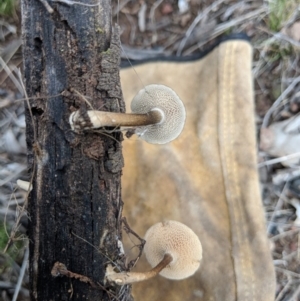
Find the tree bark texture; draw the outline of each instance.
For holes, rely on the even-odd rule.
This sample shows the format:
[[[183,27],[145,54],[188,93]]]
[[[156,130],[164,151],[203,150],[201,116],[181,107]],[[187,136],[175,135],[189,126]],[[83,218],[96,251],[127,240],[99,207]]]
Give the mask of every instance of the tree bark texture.
[[[118,28],[111,30],[111,4],[109,0],[100,0],[98,6],[90,7],[75,4],[71,6],[61,3],[49,2],[54,11],[51,15],[38,0],[22,0],[22,16],[24,71],[25,85],[31,107],[26,106],[27,139],[29,168],[33,174],[33,189],[29,197],[29,221],[31,300],[130,300],[130,286],[126,286],[121,289],[107,285],[104,290],[105,266],[112,261],[124,268],[123,258],[118,246],[121,235],[121,217],[122,205],[120,185],[120,179],[123,162],[121,147],[122,134],[117,132],[108,134],[97,132],[76,134],[71,131],[68,119],[73,110],[91,108],[76,91],[86,96],[93,108],[117,112],[125,111],[119,79],[119,65],[120,49]],[[90,284],[66,276],[56,277],[51,276],[52,266],[58,261],[62,263],[71,271],[89,277],[99,288],[92,288]],[[85,3],[93,4],[92,0]]]

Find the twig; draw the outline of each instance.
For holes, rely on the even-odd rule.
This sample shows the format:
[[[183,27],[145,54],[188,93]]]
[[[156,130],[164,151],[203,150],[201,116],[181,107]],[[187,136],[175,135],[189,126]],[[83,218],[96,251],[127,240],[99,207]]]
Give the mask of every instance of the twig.
[[[71,232],[71,234],[80,239],[92,247],[98,252],[105,257],[112,263],[121,270],[120,266],[111,259],[97,248],[94,245],[83,238],[79,236],[73,232]]]
[[[73,88],[71,91],[72,93],[73,91],[78,95],[89,105],[92,110],[94,110],[93,106],[92,105],[87,99],[87,98],[78,91],[77,90]]]
[[[13,179],[18,175],[24,171],[25,169],[26,171],[26,167],[25,166],[21,166],[12,174],[7,176],[4,180],[0,180],[0,187],[11,181]]]
[[[140,9],[138,13],[138,22],[139,30],[142,32],[144,32],[146,28],[146,20],[145,22],[146,17],[145,16],[147,8],[147,4],[144,2],[143,2]]]
[[[290,300],[292,301],[296,301],[300,299],[297,298],[300,296],[300,287],[298,284],[298,287],[294,292]]]
[[[30,115],[33,128],[34,140],[35,143],[37,143],[37,135],[32,112],[29,100],[28,95],[25,88],[24,84],[22,80],[22,76],[20,70],[19,71],[18,75],[19,77],[19,81],[20,79],[22,89],[25,96],[26,101],[28,106],[28,108]]]
[[[153,27],[154,31],[154,33],[152,37],[152,43],[156,43],[157,39],[157,30],[155,26],[155,11],[158,7],[163,1],[164,0],[157,0],[152,6],[150,11],[150,15],[151,23]]]
[[[49,13],[52,14],[54,11],[52,7],[51,7],[47,1],[48,0],[39,0],[44,6]]]
[[[300,75],[293,80],[293,81],[283,92],[276,100],[272,105],[265,115],[263,120],[262,127],[267,127],[269,123],[269,120],[273,112],[279,105],[282,100],[292,91],[293,91],[296,86],[300,81]]]
[[[258,164],[258,168],[265,166],[267,166],[279,163],[292,159],[300,157],[300,152],[296,152],[298,153],[294,153],[289,155],[284,156],[274,159],[268,160],[264,162],[262,162]]]
[[[140,242],[140,244],[138,245],[134,245],[139,249],[139,253],[136,259],[130,261],[128,265],[129,270],[130,269],[133,268],[141,256],[143,251],[144,246],[146,242],[145,240],[141,238],[138,234],[131,229],[125,217],[122,217],[121,222],[122,222],[124,226],[124,230],[125,230],[127,234],[129,233],[135,236]]]
[[[295,277],[296,278],[300,278],[300,274],[296,273],[295,272],[284,269],[283,268],[275,267],[275,270],[283,273],[289,276]]]
[[[224,0],[220,0],[215,2],[200,13],[194,20],[186,32],[185,36],[182,40],[180,44],[176,53],[177,56],[180,56],[183,49],[189,37],[194,29],[201,20],[204,17],[208,16],[209,12],[215,9],[216,9],[216,7],[224,2]]]
[[[137,78],[140,82],[143,88],[146,89],[144,84],[142,80],[138,74],[136,70],[132,64],[129,58],[128,57],[126,52],[122,46],[123,45],[120,45],[123,53],[124,53],[129,63],[135,74]]]
[[[298,229],[295,229],[287,231],[284,232],[274,236],[270,238],[271,241],[275,241],[279,239],[287,236],[292,235],[299,233],[300,233],[299,230],[300,232],[300,228],[296,228]]]
[[[300,43],[284,34],[278,32],[278,33],[273,34],[274,37],[278,40],[284,40],[284,41],[289,43],[293,45],[298,48],[300,47]]]
[[[291,288],[292,284],[292,280],[290,276],[289,278],[290,278],[284,287],[280,292],[276,298],[275,301],[280,301],[281,299],[287,291]]]
[[[16,233],[17,233],[19,226],[19,221],[23,216],[24,211],[25,213],[25,209],[20,206],[19,205],[17,200],[15,196],[15,192],[17,188],[15,188],[12,193],[10,197],[8,202],[7,207],[4,213],[4,219],[3,224],[5,233],[9,239],[8,240],[7,244],[3,252],[4,254],[11,243],[14,239]],[[9,236],[6,225],[7,217],[11,212],[12,217],[13,216],[17,216],[18,217],[16,222],[13,227]],[[10,203],[12,199],[13,195],[14,196],[17,207],[15,211],[9,210]],[[15,240],[21,240],[19,239],[23,236],[21,235]]]
[[[0,19],[0,25],[5,27],[9,32],[9,33],[16,34],[17,31],[16,26],[12,25],[8,23],[3,20]]]
[[[137,29],[137,27],[135,23],[135,21],[132,16],[128,15],[130,14],[125,14],[126,17],[130,24],[130,36],[129,43],[130,45],[134,43],[136,33]],[[122,45],[120,45],[121,47],[122,49]]]
[[[22,40],[19,38],[15,40],[13,40],[5,47],[1,50],[1,56],[3,60],[3,62],[4,60],[7,64],[15,54],[22,44]],[[1,85],[4,81],[4,78],[0,83]]]
[[[23,91],[22,87],[19,82],[8,67],[4,60],[3,60],[0,55],[0,63],[2,67],[13,82],[18,89],[21,94],[22,94],[22,96],[24,91]],[[0,70],[1,72],[1,68]]]
[[[265,9],[266,8],[262,7],[254,11],[252,11],[247,14],[243,15],[243,16],[227,22],[222,23],[216,26],[210,35],[208,39],[207,39],[202,42],[200,42],[193,46],[191,48],[184,52],[184,55],[192,54],[191,53],[198,48],[199,48],[210,41],[223,33],[227,30],[239,24],[244,22],[249,19],[252,19],[265,12]]]
[[[299,263],[300,261],[300,230],[298,234],[297,249],[297,257]]]
[[[65,276],[69,278],[73,278],[78,280],[84,283],[86,283],[90,284],[92,288],[96,289],[100,289],[105,291],[110,297],[116,298],[117,301],[118,299],[114,294],[110,292],[103,286],[99,283],[95,283],[88,277],[87,276],[76,273],[73,272],[68,270],[64,264],[56,261],[51,271],[51,275],[54,277],[63,276]]]
[[[272,214],[270,221],[268,223],[267,229],[267,233],[270,233],[271,227],[272,224],[274,219],[275,219],[276,213],[278,210],[278,209],[282,207],[283,203],[283,196],[288,186],[288,182],[286,182],[281,193],[280,194],[280,195],[275,208],[273,213]]]
[[[24,204],[23,205],[20,210],[20,212],[12,229],[7,243],[4,249],[3,253],[6,253],[12,242],[17,231],[19,224],[24,212],[26,211],[27,206],[28,202],[28,198],[30,191],[27,191]],[[32,124],[33,128],[34,139],[36,147],[35,150],[35,154],[37,155],[38,151],[41,151],[36,139],[37,139],[36,130],[33,117],[27,93],[25,87],[23,83],[21,74],[20,69],[18,73],[18,74],[21,85],[22,88],[25,96],[30,114]],[[32,173],[30,181],[30,186],[32,186],[33,180],[35,174],[36,168],[36,161],[34,158],[33,162]]]
[[[18,103],[18,102],[26,100],[26,98],[19,98],[17,99],[4,101],[4,102],[2,101],[0,105],[0,110],[8,106]],[[62,93],[52,96],[45,96],[35,97],[31,97],[27,98],[30,100],[39,99],[48,99],[57,97],[62,95]]]
[[[54,277],[57,277],[61,275],[66,276],[70,278],[74,278],[79,280],[80,281],[85,283],[89,283],[93,288],[96,288],[97,286],[91,279],[86,276],[76,273],[74,273],[68,270],[64,264],[56,261],[51,271],[51,275]]]
[[[113,12],[113,16],[116,16],[127,4],[127,3],[131,1],[132,0],[125,0],[120,3],[120,1],[118,0],[118,4],[114,11]],[[119,25],[119,21],[118,23],[119,20],[117,20],[117,24]],[[118,16],[117,17],[118,19]]]
[[[121,144],[121,142],[119,141],[111,135],[109,134],[112,133],[119,132],[121,131],[117,128],[119,127],[114,128],[114,129],[110,131],[106,130],[95,130],[91,132],[96,133],[98,133],[107,137],[115,141],[116,143]]]
[[[70,6],[75,5],[80,5],[90,7],[100,6],[100,2],[99,2],[95,4],[88,4],[80,2],[68,0],[52,0],[52,2],[58,2],[63,3]],[[49,13],[52,14],[53,14],[54,10],[53,9],[46,0],[39,0],[44,6]]]
[[[52,2],[60,2],[70,6],[75,5],[80,5],[88,7],[92,7],[99,6],[100,4],[100,2],[98,2],[95,4],[88,4],[81,2],[74,1],[68,0],[52,0]]]
[[[23,259],[22,265],[21,268],[18,279],[15,289],[12,301],[16,301],[18,297],[19,291],[20,291],[23,280],[25,273],[28,261],[29,255],[29,248],[27,245]]]
[[[15,284],[11,282],[5,281],[0,281],[0,289],[11,289],[15,287]]]

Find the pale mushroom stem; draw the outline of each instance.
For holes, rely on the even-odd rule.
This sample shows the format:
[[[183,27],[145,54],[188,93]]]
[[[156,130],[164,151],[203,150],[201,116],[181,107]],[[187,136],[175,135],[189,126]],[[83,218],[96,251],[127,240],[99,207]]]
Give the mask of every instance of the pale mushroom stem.
[[[163,119],[163,112],[159,109],[154,109],[149,112],[145,114],[131,114],[119,113],[99,111],[94,110],[86,111],[94,128],[106,127],[127,126],[143,126],[160,123]]]
[[[145,272],[137,273],[139,272],[125,272],[117,273],[113,271],[108,268],[106,278],[110,281],[115,283],[119,285],[123,285],[142,281],[147,280],[154,277],[160,273],[166,266],[172,262],[173,258],[170,254],[165,254],[161,262],[156,266],[149,271]]]

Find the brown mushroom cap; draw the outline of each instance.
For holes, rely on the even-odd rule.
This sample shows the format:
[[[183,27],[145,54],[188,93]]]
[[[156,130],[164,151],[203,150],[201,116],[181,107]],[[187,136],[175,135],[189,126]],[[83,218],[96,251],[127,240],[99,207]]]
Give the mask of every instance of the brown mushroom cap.
[[[167,143],[178,137],[184,126],[186,115],[184,105],[176,93],[170,88],[163,85],[157,85],[153,84],[147,86],[143,89],[139,91],[137,95],[133,99],[131,103],[131,109],[133,113],[141,114],[145,114],[152,110],[157,110],[162,113],[163,117],[162,121],[156,124],[138,127],[135,132],[142,139],[150,143],[159,144]]]
[[[166,253],[170,254],[173,258],[172,262],[160,272],[160,275],[170,279],[174,279],[178,280],[186,278],[194,274],[200,266],[200,262],[202,258],[202,247],[198,237],[188,226],[176,221],[167,221],[158,223],[149,228],[145,236],[146,243],[144,249],[145,254],[148,261],[152,267],[156,266],[163,258]]]

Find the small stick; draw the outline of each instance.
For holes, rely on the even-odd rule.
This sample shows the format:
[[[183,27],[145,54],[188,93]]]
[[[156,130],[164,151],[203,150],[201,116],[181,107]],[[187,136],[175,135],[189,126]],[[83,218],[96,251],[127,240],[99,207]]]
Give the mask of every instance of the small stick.
[[[39,0],[44,6],[49,13],[51,14],[55,11],[53,9],[46,0]]]
[[[122,217],[121,221],[124,225],[124,229],[127,233],[131,233],[133,235],[139,240],[140,240],[142,246],[144,246],[146,242],[143,238],[142,238],[135,232],[131,229],[127,221],[126,217]]]
[[[21,208],[20,212],[12,229],[7,243],[3,251],[3,253],[7,253],[6,252],[10,246],[11,246],[20,223],[20,221],[27,207],[28,202],[28,198],[30,191],[27,191],[24,204]],[[21,73],[19,69],[18,71],[18,75],[27,103],[32,123],[33,128],[34,140],[35,141],[34,145],[37,145],[37,149],[39,149],[39,145],[35,142],[37,141],[36,136],[36,130],[34,122],[33,116],[28,97],[24,84],[22,80]],[[32,188],[33,179],[35,174],[36,168],[36,160],[34,159],[33,163],[31,179],[30,180],[30,185]],[[34,148],[36,155],[37,155],[36,151],[38,151]],[[5,219],[4,226],[6,223],[6,216]]]
[[[22,284],[26,269],[28,263],[29,253],[29,248],[27,245],[25,252],[23,260],[21,269],[19,275],[17,283],[13,297],[12,301],[16,301],[18,297],[19,293],[21,289]]]
[[[53,267],[51,271],[51,275],[54,277],[57,277],[61,275],[64,276],[77,279],[82,282],[90,284],[92,288],[96,289],[100,289],[105,291],[109,296],[115,298],[116,300],[120,300],[114,294],[109,291],[99,283],[95,284],[89,277],[76,273],[74,273],[68,270],[64,264],[59,262],[56,262]]]
[[[75,89],[72,89],[71,93],[73,91],[79,96],[89,105],[92,110],[94,110],[93,106],[92,105],[87,99],[87,98]]]
[[[100,0],[98,3],[94,4],[88,4],[80,2],[68,0],[51,0],[54,2],[60,2],[65,4],[71,6],[75,4],[89,7],[93,7],[101,5],[100,4]]]
[[[134,267],[136,263],[142,255],[142,254],[146,241],[143,239],[135,232],[131,229],[126,219],[126,217],[122,217],[121,222],[122,222],[124,226],[124,229],[128,235],[129,233],[136,237],[140,242],[140,244],[135,246],[139,249],[139,253],[137,257],[137,258],[130,261],[127,267],[130,269]]]
[[[294,153],[284,156],[269,160],[262,162],[258,164],[258,168],[265,166],[271,165],[283,162],[291,159],[298,158],[300,157],[300,152],[295,152],[297,153]]]
[[[300,278],[300,274],[298,273],[296,273],[292,271],[278,267],[275,267],[275,270],[283,273],[287,275],[287,276],[291,276],[296,278]]]
[[[120,268],[117,264],[116,262],[115,262],[105,254],[102,252],[91,243],[83,238],[79,236],[72,231],[71,234],[78,238],[79,239],[80,239],[92,247],[103,256],[105,257],[112,263],[120,269]]]
[[[89,283],[93,288],[96,288],[97,286],[91,279],[86,276],[76,273],[74,273],[68,270],[64,264],[59,262],[56,262],[53,267],[51,271],[51,275],[54,277],[58,277],[60,275],[66,276],[70,278],[74,278],[79,280],[80,281],[85,283]]]

